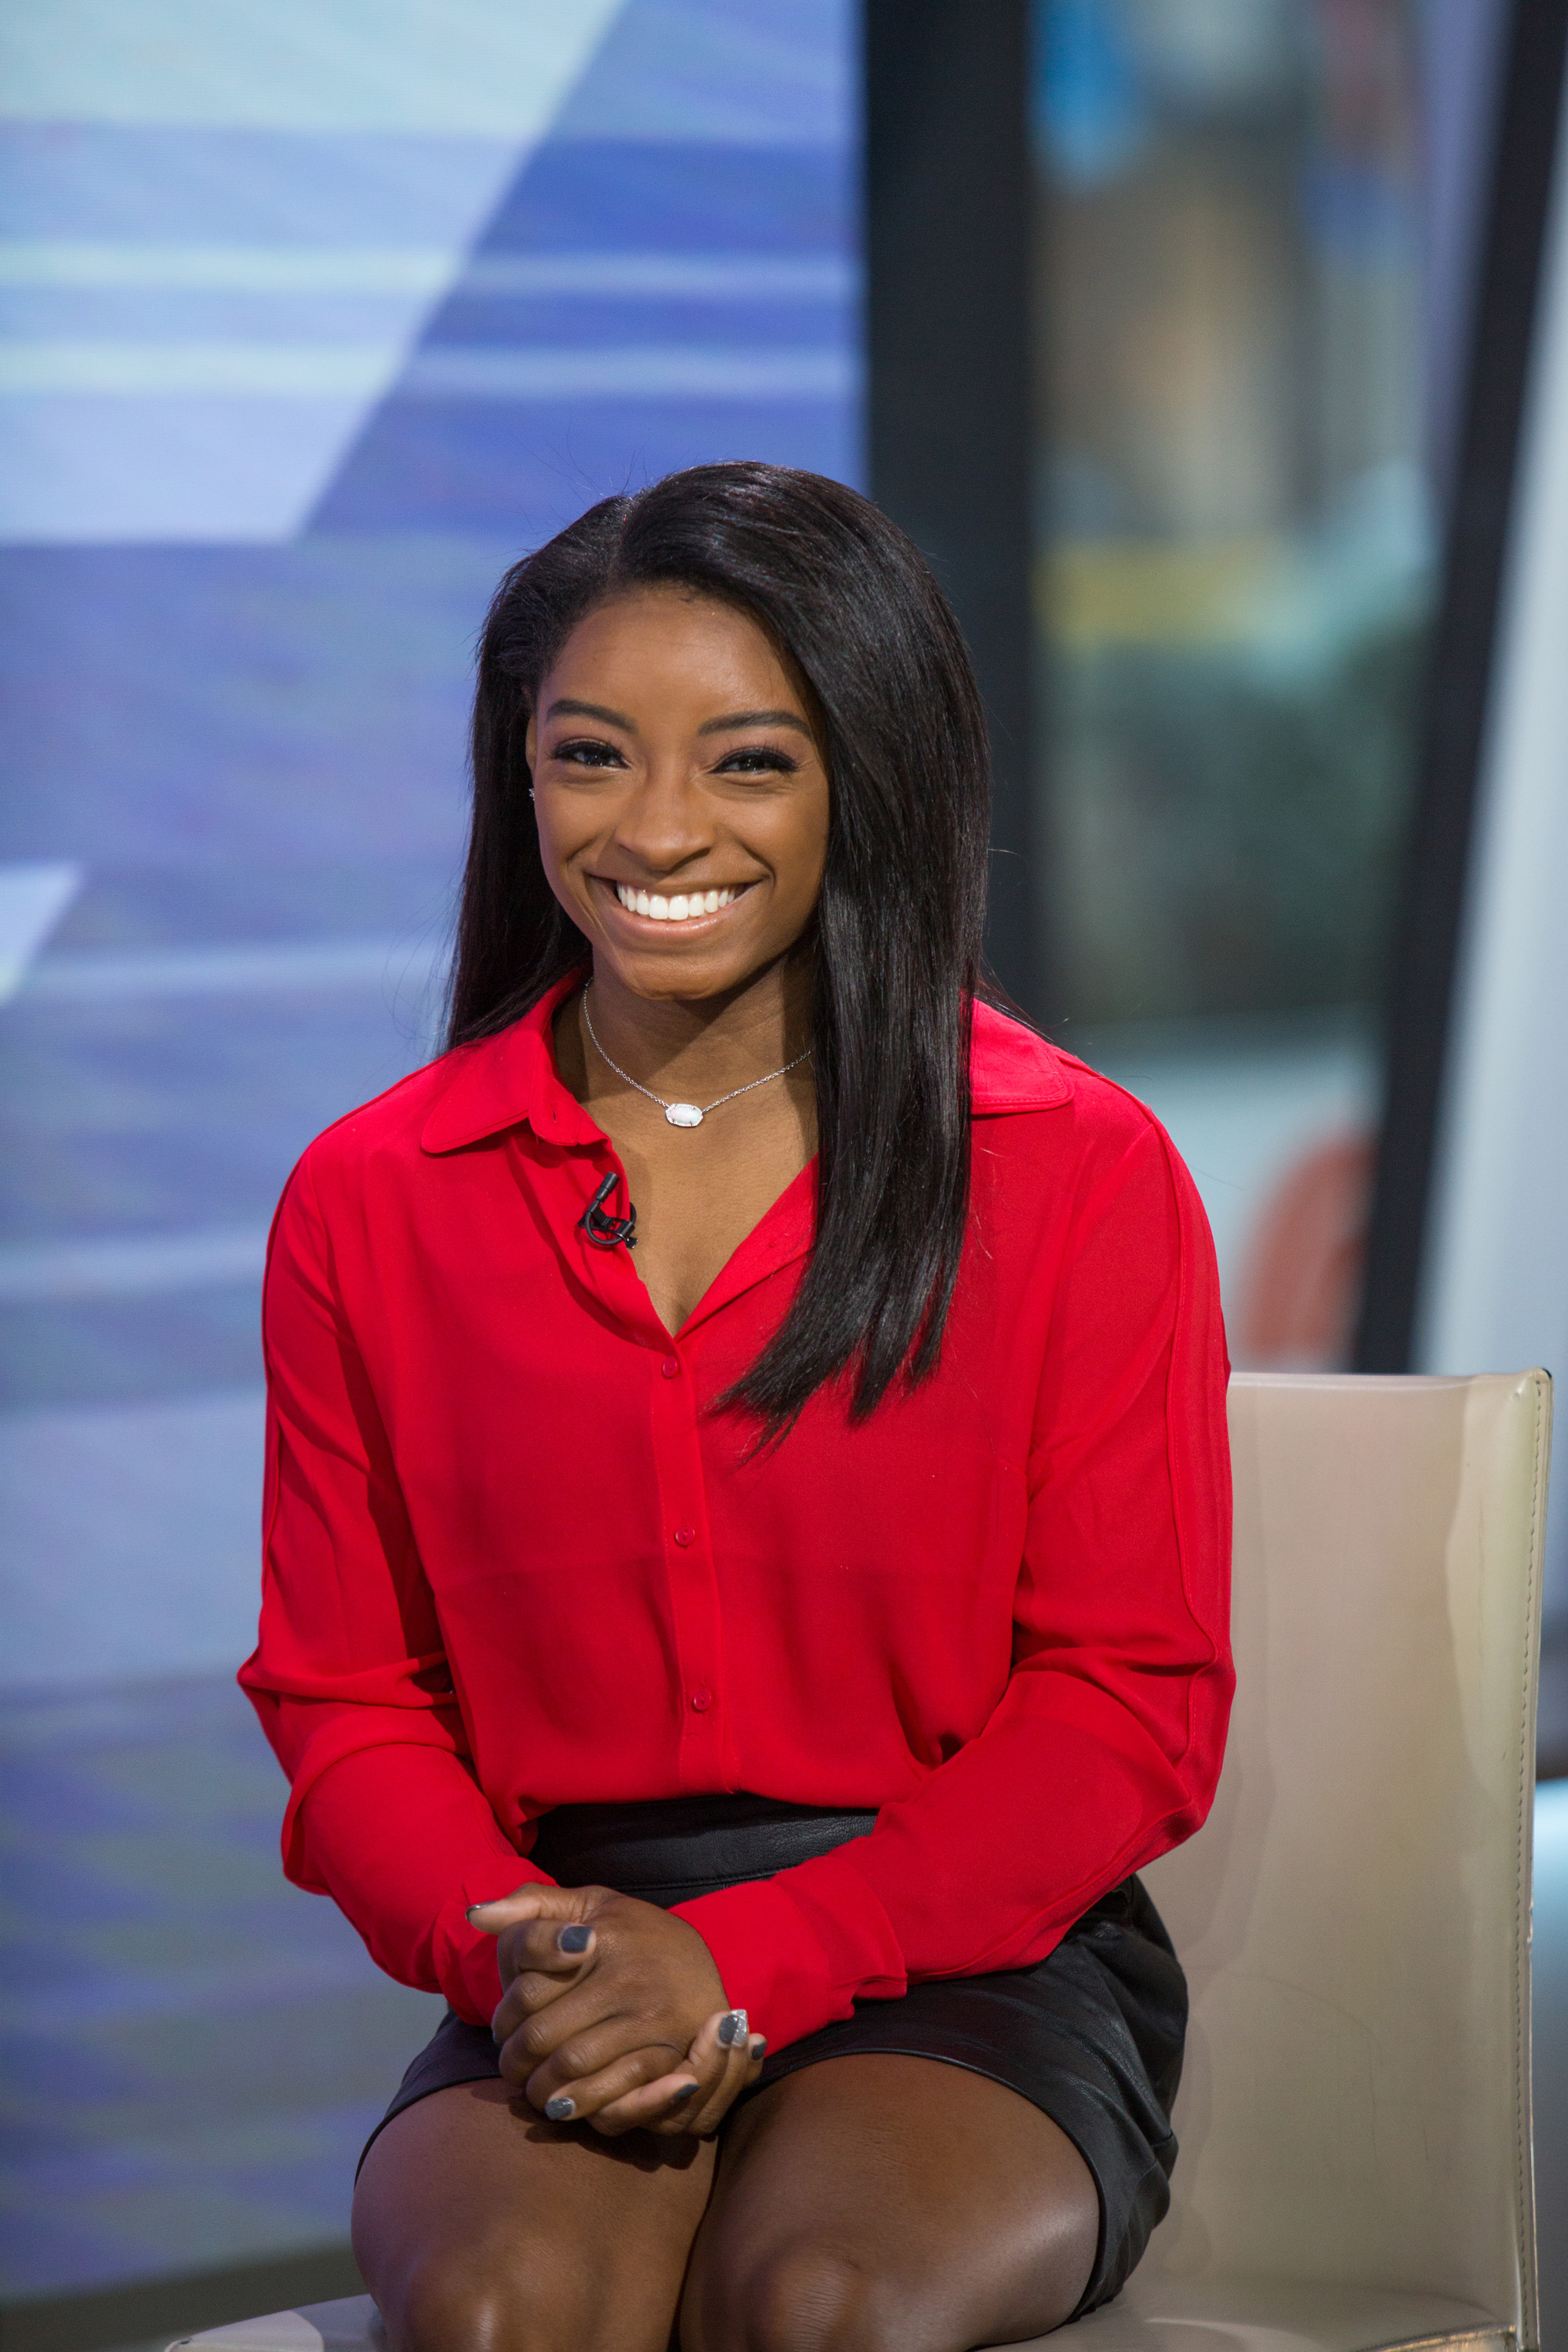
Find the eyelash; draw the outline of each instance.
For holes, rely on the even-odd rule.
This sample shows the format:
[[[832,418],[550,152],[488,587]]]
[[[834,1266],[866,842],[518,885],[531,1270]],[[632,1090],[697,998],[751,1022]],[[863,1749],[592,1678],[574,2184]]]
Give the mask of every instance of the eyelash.
[[[727,754],[714,772],[746,775],[769,772],[795,773],[798,763],[789,754],[772,746],[750,747]],[[553,747],[551,755],[555,761],[584,768],[605,770],[625,764],[616,746],[592,739],[577,739]]]
[[[553,747],[551,756],[555,760],[568,764],[605,768],[623,763],[615,747],[605,742],[589,739],[569,741]]]
[[[726,756],[717,772],[771,772],[795,773],[798,763],[785,752],[770,746],[757,746],[736,751]],[[756,763],[750,767],[740,767],[733,764],[742,761]]]

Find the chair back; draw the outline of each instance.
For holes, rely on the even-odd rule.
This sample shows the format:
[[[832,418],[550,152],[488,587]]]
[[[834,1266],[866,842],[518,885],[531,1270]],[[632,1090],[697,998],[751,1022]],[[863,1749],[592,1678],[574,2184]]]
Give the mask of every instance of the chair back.
[[[1495,2315],[1525,2348],[1538,2342],[1530,2147],[1529,1943],[1535,1688],[1552,1382],[1532,1372],[1461,1379],[1237,1375],[1229,1394],[1236,1508],[1234,1617],[1238,1686],[1226,1766],[1211,1819],[1194,1839],[1144,1874],[1189,1974],[1193,2002],[1172,2213],[1153,2239],[1146,2263],[1171,2277],[1270,2276],[1444,2293]]]

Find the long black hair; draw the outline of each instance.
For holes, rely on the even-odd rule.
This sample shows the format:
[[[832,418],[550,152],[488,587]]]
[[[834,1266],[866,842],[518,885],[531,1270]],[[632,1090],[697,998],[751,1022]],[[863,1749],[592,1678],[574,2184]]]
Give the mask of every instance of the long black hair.
[[[455,1046],[490,1035],[517,1020],[588,953],[587,941],[553,897],[543,871],[528,793],[525,734],[543,678],[573,627],[605,598],[645,586],[676,583],[750,614],[805,679],[821,717],[830,791],[829,835],[815,931],[812,1035],[819,1139],[815,1248],[790,1311],[774,1338],[730,1394],[781,1431],[823,1383],[848,1376],[853,1418],[871,1412],[898,1375],[917,1383],[935,1368],[963,1249],[969,1189],[969,1023],[981,968],[989,808],[989,763],[984,716],[966,650],[952,610],[916,545],[866,499],[830,478],[772,465],[736,462],[686,468],[630,497],[606,499],[506,573],[482,635],[472,739],[474,803],[447,1042]]]

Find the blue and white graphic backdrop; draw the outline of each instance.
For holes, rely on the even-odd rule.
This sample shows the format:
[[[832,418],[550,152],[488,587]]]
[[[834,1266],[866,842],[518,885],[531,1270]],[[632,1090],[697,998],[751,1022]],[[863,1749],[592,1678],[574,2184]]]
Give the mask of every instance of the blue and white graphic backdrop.
[[[316,1130],[428,1055],[465,820],[464,728],[474,638],[500,570],[599,496],[706,457],[757,455],[855,478],[860,468],[851,0],[36,0],[0,26],[0,644],[9,732],[0,822],[0,1042],[7,1139],[0,1176],[0,1682],[8,1694],[9,1997],[2,2025],[20,2168],[10,2176],[0,2293],[30,2296],[321,2241],[341,2231],[356,2147],[426,2025],[425,1999],[382,1984],[330,1908],[281,1887],[274,1845],[282,1785],[230,1683],[254,1627],[260,1425],[258,1291],[268,1217],[294,1156]]]

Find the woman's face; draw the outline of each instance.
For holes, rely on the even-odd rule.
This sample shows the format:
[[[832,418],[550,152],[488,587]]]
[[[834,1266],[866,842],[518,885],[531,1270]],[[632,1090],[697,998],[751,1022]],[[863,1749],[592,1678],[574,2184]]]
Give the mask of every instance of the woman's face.
[[[787,953],[806,929],[818,897],[826,848],[829,799],[826,770],[804,691],[757,624],[728,605],[673,587],[636,592],[595,608],[572,633],[544,680],[526,740],[543,865],[555,896],[592,943],[596,962],[641,997],[698,999],[732,992]]]

